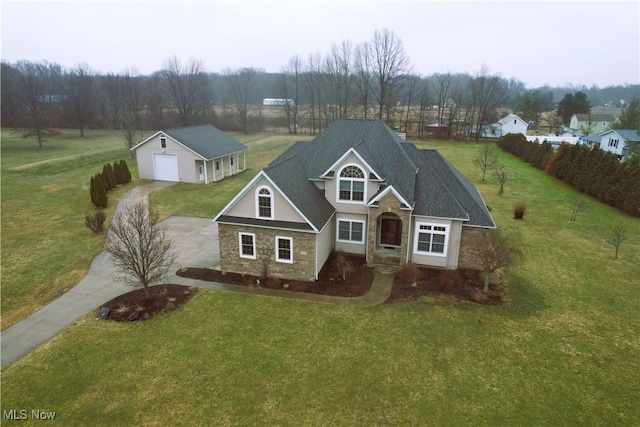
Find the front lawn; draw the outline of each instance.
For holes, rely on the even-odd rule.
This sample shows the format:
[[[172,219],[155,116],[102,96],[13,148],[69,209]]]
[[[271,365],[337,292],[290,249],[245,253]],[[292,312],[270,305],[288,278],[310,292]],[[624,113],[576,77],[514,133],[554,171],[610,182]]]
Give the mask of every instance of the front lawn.
[[[118,323],[95,320],[92,314],[5,370],[2,375],[2,407],[57,411],[57,420],[65,425],[321,425],[640,425],[640,317],[640,222],[581,194],[508,154],[498,153],[502,162],[518,176],[502,196],[497,196],[497,184],[490,178],[482,184],[479,171],[471,162],[479,145],[447,142],[419,142],[420,148],[437,148],[479,188],[499,227],[519,237],[526,258],[522,268],[506,276],[507,295],[504,305],[493,307],[447,299],[428,297],[418,301],[386,304],[368,308],[339,307],[274,298],[202,290],[178,311],[141,323]],[[629,230],[630,238],[622,245],[618,261],[613,259],[613,248],[605,243],[608,226],[621,223]],[[151,199],[165,214],[180,213],[190,204],[164,190]],[[209,216],[224,205],[234,190],[193,210],[195,215]],[[573,200],[583,200],[587,207],[574,224],[569,224]],[[183,197],[211,199],[212,187],[198,187]],[[521,201],[528,205],[524,220],[512,220],[513,206]],[[245,183],[259,167],[240,175]]]

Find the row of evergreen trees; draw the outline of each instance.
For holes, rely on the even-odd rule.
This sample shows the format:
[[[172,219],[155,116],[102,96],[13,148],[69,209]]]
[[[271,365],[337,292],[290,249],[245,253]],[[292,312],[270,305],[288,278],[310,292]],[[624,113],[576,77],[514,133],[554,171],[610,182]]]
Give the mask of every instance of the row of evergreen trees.
[[[598,147],[591,148],[584,145],[574,145],[562,144],[555,153],[549,143],[538,144],[533,142],[527,142],[525,136],[521,134],[510,134],[501,138],[497,144],[501,149],[521,158],[534,166],[571,185],[579,191],[596,198],[633,216],[640,217],[640,156],[635,156],[623,162],[619,161],[615,154],[603,151]]]
[[[113,166],[109,163],[106,163],[103,167],[103,171],[90,178],[90,193],[91,201],[97,208],[102,209],[106,208],[108,204],[108,199],[107,192],[114,188],[118,185],[130,182],[132,177],[125,160],[121,160],[120,162],[115,162]]]

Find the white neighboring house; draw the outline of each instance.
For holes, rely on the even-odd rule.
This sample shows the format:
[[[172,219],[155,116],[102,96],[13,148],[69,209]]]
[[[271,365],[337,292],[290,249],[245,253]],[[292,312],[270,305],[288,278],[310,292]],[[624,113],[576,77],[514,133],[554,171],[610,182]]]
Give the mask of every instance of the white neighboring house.
[[[605,151],[614,153],[622,160],[626,156],[629,146],[633,144],[640,144],[640,136],[636,130],[624,129],[614,129],[605,132],[600,135],[600,148]]]
[[[512,134],[516,134],[520,133],[526,136],[528,128],[528,123],[515,114],[509,114],[496,122],[496,123],[483,127],[482,134],[481,136],[485,138],[499,138],[510,133]]]

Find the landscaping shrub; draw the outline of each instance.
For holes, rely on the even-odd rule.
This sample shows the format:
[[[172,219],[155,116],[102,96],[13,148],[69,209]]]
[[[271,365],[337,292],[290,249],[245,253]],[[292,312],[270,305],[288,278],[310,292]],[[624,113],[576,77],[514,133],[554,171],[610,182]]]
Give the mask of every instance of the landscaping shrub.
[[[117,184],[115,178],[112,167],[111,167],[110,163],[106,163],[103,167],[103,171],[102,173],[103,179],[105,186],[106,191],[110,191],[111,189],[115,188]]]
[[[523,219],[524,216],[527,208],[526,204],[522,203],[519,203],[515,205],[514,210],[514,219]]]
[[[438,281],[442,291],[446,292],[450,292],[459,287],[463,284],[464,280],[460,271],[458,270],[440,270],[438,274]]]
[[[104,183],[103,178],[101,174],[96,174],[94,177],[94,191],[92,199],[93,204],[99,209],[103,209],[107,207],[108,203],[108,198]]]
[[[90,229],[94,234],[99,234],[104,232],[104,222],[106,221],[106,217],[104,213],[100,210],[92,215],[85,215],[85,223],[86,227]]]
[[[412,263],[406,263],[399,268],[395,275],[396,279],[401,283],[406,284],[411,284],[419,281],[424,278],[424,272],[416,264]]]
[[[125,160],[123,158],[120,162],[125,176],[125,183],[130,182],[132,179],[132,177],[127,164]]]

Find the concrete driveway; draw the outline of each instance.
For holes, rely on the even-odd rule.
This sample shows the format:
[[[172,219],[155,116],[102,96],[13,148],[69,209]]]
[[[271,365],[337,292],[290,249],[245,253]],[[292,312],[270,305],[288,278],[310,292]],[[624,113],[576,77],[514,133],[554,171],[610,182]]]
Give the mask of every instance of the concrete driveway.
[[[85,277],[76,285],[64,294],[27,318],[0,333],[1,370],[3,370],[16,360],[47,341],[67,327],[113,298],[134,289],[113,280],[115,269],[107,254],[104,250],[95,257]],[[186,266],[211,268],[219,264],[219,257],[217,224],[212,223],[209,218],[170,217],[160,223],[167,228],[167,237],[172,241],[173,249],[177,254],[177,259],[169,272],[170,276],[178,269]],[[147,185],[134,188],[131,192],[140,197],[140,187],[151,191],[158,188]]]

